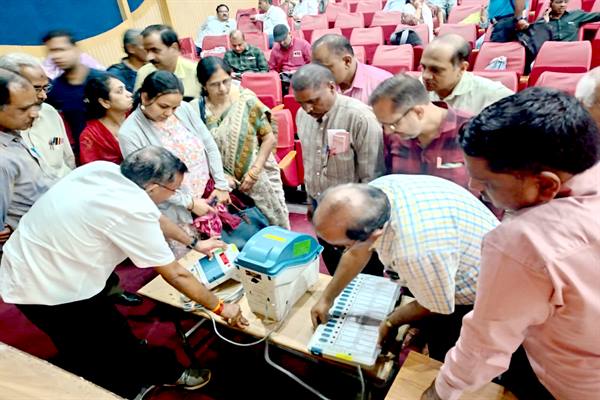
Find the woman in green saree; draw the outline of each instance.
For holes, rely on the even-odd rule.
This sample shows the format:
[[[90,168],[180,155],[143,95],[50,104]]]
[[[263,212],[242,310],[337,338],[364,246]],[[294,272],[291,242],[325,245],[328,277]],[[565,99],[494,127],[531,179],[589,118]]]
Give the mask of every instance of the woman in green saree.
[[[232,85],[229,66],[228,68],[219,57],[206,57],[199,62],[197,68],[197,77],[203,89],[199,100],[195,100],[190,104],[199,112],[202,119],[213,136],[221,153],[224,169],[232,186],[249,195],[260,210],[267,218],[271,224],[289,229],[289,214],[285,201],[280,171],[273,154],[277,140],[274,131],[269,108],[262,104],[252,91]]]

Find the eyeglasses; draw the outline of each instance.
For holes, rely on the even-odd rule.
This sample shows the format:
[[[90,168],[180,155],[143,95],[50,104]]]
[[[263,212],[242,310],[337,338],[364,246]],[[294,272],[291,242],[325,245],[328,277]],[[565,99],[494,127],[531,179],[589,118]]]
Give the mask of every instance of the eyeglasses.
[[[180,190],[178,189],[173,189],[159,183],[155,182],[154,182],[157,186],[161,187],[175,194],[178,193],[180,193]]]
[[[40,92],[43,91],[47,93],[52,89],[53,85],[51,84],[47,84],[43,86],[34,86],[34,87],[36,94],[42,93]]]
[[[390,124],[386,123],[383,123],[381,124],[384,129],[387,127],[390,131],[396,131],[397,128],[402,120],[409,112],[413,110],[413,108],[411,107],[398,118],[397,120]]]
[[[228,78],[222,81],[209,83],[205,86],[212,88],[212,89],[216,89],[220,87],[221,85],[221,84],[227,87],[231,85],[232,79],[230,78]]]

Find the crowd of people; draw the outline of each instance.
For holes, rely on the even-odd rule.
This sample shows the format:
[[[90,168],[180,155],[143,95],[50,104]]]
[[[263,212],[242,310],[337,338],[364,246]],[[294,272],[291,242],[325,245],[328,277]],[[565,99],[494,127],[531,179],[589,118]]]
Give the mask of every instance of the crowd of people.
[[[594,399],[600,389],[600,348],[594,325],[600,316],[598,259],[600,255],[599,186],[600,69],[590,71],[580,80],[574,97],[554,89],[530,88],[515,94],[501,84],[469,73],[470,45],[459,35],[438,36],[423,49],[420,78],[391,73],[360,62],[346,37],[327,33],[312,44],[293,36],[284,11],[269,0],[259,0],[260,19],[274,44],[268,61],[261,50],[248,44],[223,3],[201,27],[196,44],[208,35],[229,33],[231,48],[222,58],[210,56],[196,62],[182,56],[177,33],[167,25],[153,25],[123,34],[124,58],[104,72],[91,64],[68,31],[50,31],[43,39],[53,69],[28,54],[12,53],[0,57],[0,294],[4,302],[16,304],[23,314],[50,337],[59,351],[61,366],[126,397],[134,397],[144,384],[171,384],[193,389],[207,385],[211,371],[183,368],[169,349],[145,344],[135,337],[114,303],[137,305],[142,299],[121,289],[114,268],[128,257],[139,268],[151,267],[181,293],[242,329],[248,324],[238,305],[223,303],[176,261],[192,249],[208,255],[226,243],[201,231],[196,221],[214,215],[236,220],[227,206],[243,199],[259,209],[271,225],[291,228],[279,167],[276,161],[277,127],[271,110],[237,81],[246,71],[290,73],[293,95],[300,106],[295,120],[302,150],[308,216],[323,247],[323,261],[333,277],[309,315],[314,325],[326,322],[333,300],[360,271],[396,280],[415,301],[397,307],[380,326],[380,343],[384,346],[394,339],[399,325],[410,324],[414,339],[410,345],[445,363],[423,399],[456,399],[463,392],[495,379],[523,399]],[[490,0],[487,14],[499,28],[495,35],[510,35],[530,27],[521,17],[526,1],[502,2]],[[600,19],[599,14],[565,11],[566,0],[554,0],[542,20],[561,33],[560,40],[571,40],[573,25]],[[416,19],[447,18],[454,1],[388,1],[385,9],[402,11]],[[319,0],[300,0],[288,7],[294,20],[323,11]],[[139,370],[125,370],[126,359],[136,360]]]

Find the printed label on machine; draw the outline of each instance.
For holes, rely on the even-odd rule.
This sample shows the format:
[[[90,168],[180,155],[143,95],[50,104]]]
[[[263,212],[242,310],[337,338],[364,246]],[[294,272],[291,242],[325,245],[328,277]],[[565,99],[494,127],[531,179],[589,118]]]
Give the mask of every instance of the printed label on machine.
[[[237,271],[233,263],[239,252],[238,247],[234,244],[229,244],[224,251],[220,249],[214,251],[212,258],[204,257],[200,258],[193,266],[190,271],[206,286],[209,288],[213,288],[226,280],[234,277]]]

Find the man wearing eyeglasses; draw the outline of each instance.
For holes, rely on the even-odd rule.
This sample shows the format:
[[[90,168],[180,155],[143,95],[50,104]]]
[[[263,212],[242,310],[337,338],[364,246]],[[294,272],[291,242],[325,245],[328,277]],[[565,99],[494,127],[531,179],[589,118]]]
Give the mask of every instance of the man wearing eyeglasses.
[[[0,57],[0,67],[21,75],[33,85],[37,98],[37,104],[40,108],[38,117],[34,122],[32,127],[21,132],[21,137],[26,144],[40,155],[41,161],[40,166],[47,175],[57,178],[62,178],[75,168],[75,158],[62,119],[55,108],[45,102],[48,93],[52,87],[39,61],[30,55],[22,53],[11,53]]]
[[[473,309],[480,264],[480,248],[484,235],[498,225],[498,220],[477,198],[456,184],[437,177],[421,175],[387,175],[366,184],[347,184],[331,188],[325,191],[314,214],[313,221],[317,235],[333,245],[346,248],[333,278],[311,311],[313,326],[328,322],[328,312],[334,300],[356,275],[361,272],[375,252],[387,270],[395,272],[399,277],[398,283],[410,291],[416,301],[397,307],[380,326],[379,342],[385,346],[395,335],[399,326],[406,324],[419,328],[432,358],[443,361],[447,351],[453,347],[459,337],[463,316]]]
[[[377,118],[382,124],[385,136],[386,154],[386,166],[388,173],[421,174],[433,175],[450,180],[468,189],[468,175],[465,167],[463,154],[457,141],[459,128],[473,116],[467,112],[456,110],[442,102],[432,102],[425,88],[421,82],[407,75],[401,74],[385,80],[371,94],[370,103]]]

